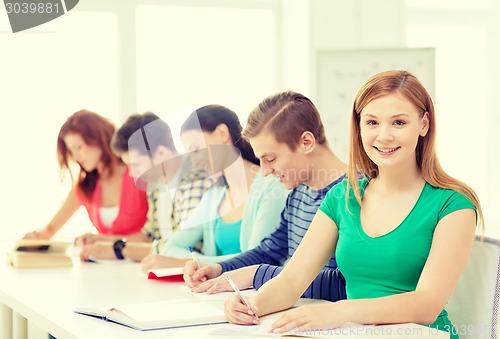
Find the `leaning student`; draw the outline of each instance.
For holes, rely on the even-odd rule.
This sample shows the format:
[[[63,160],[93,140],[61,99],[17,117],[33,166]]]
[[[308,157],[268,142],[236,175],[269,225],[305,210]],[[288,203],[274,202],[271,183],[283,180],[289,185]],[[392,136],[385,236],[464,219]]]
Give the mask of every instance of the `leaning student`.
[[[57,139],[57,152],[59,164],[62,170],[70,170],[70,163],[78,163],[79,170],[76,183],[69,193],[63,205],[49,223],[44,227],[26,234],[24,238],[39,239],[48,239],[61,229],[82,204],[86,209],[89,217],[99,234],[109,235],[116,234],[128,235],[140,230],[145,221],[148,208],[145,192],[138,190],[125,164],[111,152],[110,143],[115,127],[110,121],[95,113],[87,110],[82,110],[72,114],[62,126]]]
[[[403,71],[388,71],[374,75],[360,89],[354,102],[351,123],[350,167],[348,180],[335,187],[328,193],[301,244],[281,274],[263,286],[250,300],[251,310],[233,296],[225,304],[226,317],[231,323],[252,324],[255,318],[247,312],[262,315],[289,308],[293,305],[335,251],[340,269],[346,278],[348,299],[325,305],[301,307],[287,312],[271,325],[274,332],[338,327],[347,322],[364,324],[417,323],[448,331],[453,328],[444,307],[458,282],[474,243],[477,223],[482,224],[483,219],[479,200],[473,190],[463,183],[449,176],[440,166],[435,151],[436,125],[432,100],[422,84],[410,73]],[[356,170],[360,170],[368,177],[358,181]],[[451,330],[450,338],[459,338]]]
[[[197,205],[203,195],[213,185],[213,180],[207,177],[206,172],[191,165],[189,160],[181,156],[177,151],[168,124],[153,113],[147,112],[143,114],[132,114],[126,121],[115,133],[111,142],[111,146],[115,154],[121,157],[124,163],[129,167],[137,182],[142,179],[146,180],[148,203],[149,207],[147,220],[142,229],[132,234],[113,235],[87,234],[79,239],[83,247],[81,253],[82,261],[90,257],[100,259],[121,259],[126,258],[136,261],[140,261],[152,251],[158,251],[171,234],[177,230],[180,223],[187,218]],[[165,169],[165,171],[154,171],[157,169]]]
[[[186,262],[192,257],[188,248],[203,240],[203,253],[192,253],[197,259],[206,262],[214,262],[226,259],[256,246],[262,239],[273,231],[277,224],[286,199],[287,193],[275,178],[262,175],[259,164],[250,145],[241,135],[242,128],[236,114],[228,108],[218,105],[210,105],[201,108],[191,114],[184,123],[181,129],[183,143],[193,156],[194,165],[210,169],[211,173],[219,177],[219,185],[214,186],[206,193],[193,213],[181,226],[181,230],[172,236],[161,250],[161,255],[153,254],[145,258],[142,262],[143,271],[161,267],[170,267],[180,259]]]
[[[184,278],[189,286],[196,286],[192,291],[213,293],[232,290],[225,278],[229,273],[239,288],[244,289],[253,286],[257,289],[284,269],[283,264],[293,255],[307,230],[313,217],[328,191],[346,177],[347,167],[330,148],[326,139],[323,125],[318,111],[313,103],[303,95],[290,91],[273,95],[263,100],[251,113],[243,134],[249,141],[260,159],[263,174],[276,177],[286,188],[291,189],[277,229],[267,237],[255,248],[226,261],[204,266],[198,270],[194,262],[189,262],[184,269]],[[331,300],[345,299],[345,280],[338,270],[334,255],[328,262],[304,293],[304,297]]]

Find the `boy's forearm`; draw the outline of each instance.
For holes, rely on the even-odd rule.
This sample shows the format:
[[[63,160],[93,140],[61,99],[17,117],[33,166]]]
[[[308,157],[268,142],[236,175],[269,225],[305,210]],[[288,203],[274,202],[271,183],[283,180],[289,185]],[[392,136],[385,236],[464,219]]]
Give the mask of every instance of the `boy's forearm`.
[[[151,243],[135,242],[128,242],[127,240],[127,245],[123,248],[122,252],[124,257],[128,259],[130,259],[134,261],[140,261],[149,254],[150,254],[151,250]]]

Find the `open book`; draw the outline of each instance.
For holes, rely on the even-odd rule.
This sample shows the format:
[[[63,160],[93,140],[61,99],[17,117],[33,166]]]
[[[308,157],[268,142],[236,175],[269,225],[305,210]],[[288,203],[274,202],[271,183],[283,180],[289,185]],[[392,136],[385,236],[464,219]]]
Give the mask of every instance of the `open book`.
[[[204,325],[222,323],[226,322],[224,315],[223,309],[204,302],[194,302],[184,299],[175,299],[175,300],[112,306],[88,307],[75,307],[74,312],[86,315],[97,317],[107,321],[113,322],[139,330],[148,330],[192,326]]]
[[[9,254],[9,260],[11,265],[15,267],[65,267],[72,266],[73,264],[71,256],[66,253],[67,249],[72,245],[72,242],[68,241],[47,240],[39,239],[23,239],[16,242],[12,250]]]
[[[183,267],[175,267],[173,268],[167,268],[153,269],[148,272],[147,277],[149,279],[159,280],[169,282],[184,282],[183,277]]]

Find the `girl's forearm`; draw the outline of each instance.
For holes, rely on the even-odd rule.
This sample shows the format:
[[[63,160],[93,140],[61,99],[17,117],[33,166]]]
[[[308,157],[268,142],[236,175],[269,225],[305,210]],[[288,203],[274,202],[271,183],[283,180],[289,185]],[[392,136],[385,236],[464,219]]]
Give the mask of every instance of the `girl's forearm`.
[[[370,299],[344,300],[336,302],[342,305],[342,312],[345,314],[347,321],[363,324],[376,324],[407,323],[432,324],[436,319],[442,309],[439,300],[426,292],[414,291],[385,297]]]
[[[259,316],[287,309],[292,307],[300,297],[302,293],[299,291],[295,291],[292,283],[285,275],[281,274],[267,282],[260,288],[253,298],[254,302],[254,306],[257,306]]]

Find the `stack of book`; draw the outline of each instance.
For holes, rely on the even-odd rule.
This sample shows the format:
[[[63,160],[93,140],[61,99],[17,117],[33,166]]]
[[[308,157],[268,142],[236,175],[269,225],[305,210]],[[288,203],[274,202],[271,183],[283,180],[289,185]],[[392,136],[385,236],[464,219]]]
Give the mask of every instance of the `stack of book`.
[[[9,260],[11,265],[15,267],[68,267],[74,265],[71,257],[67,252],[68,248],[72,245],[72,242],[68,241],[47,240],[37,239],[23,239],[16,242],[13,249],[9,254]]]

